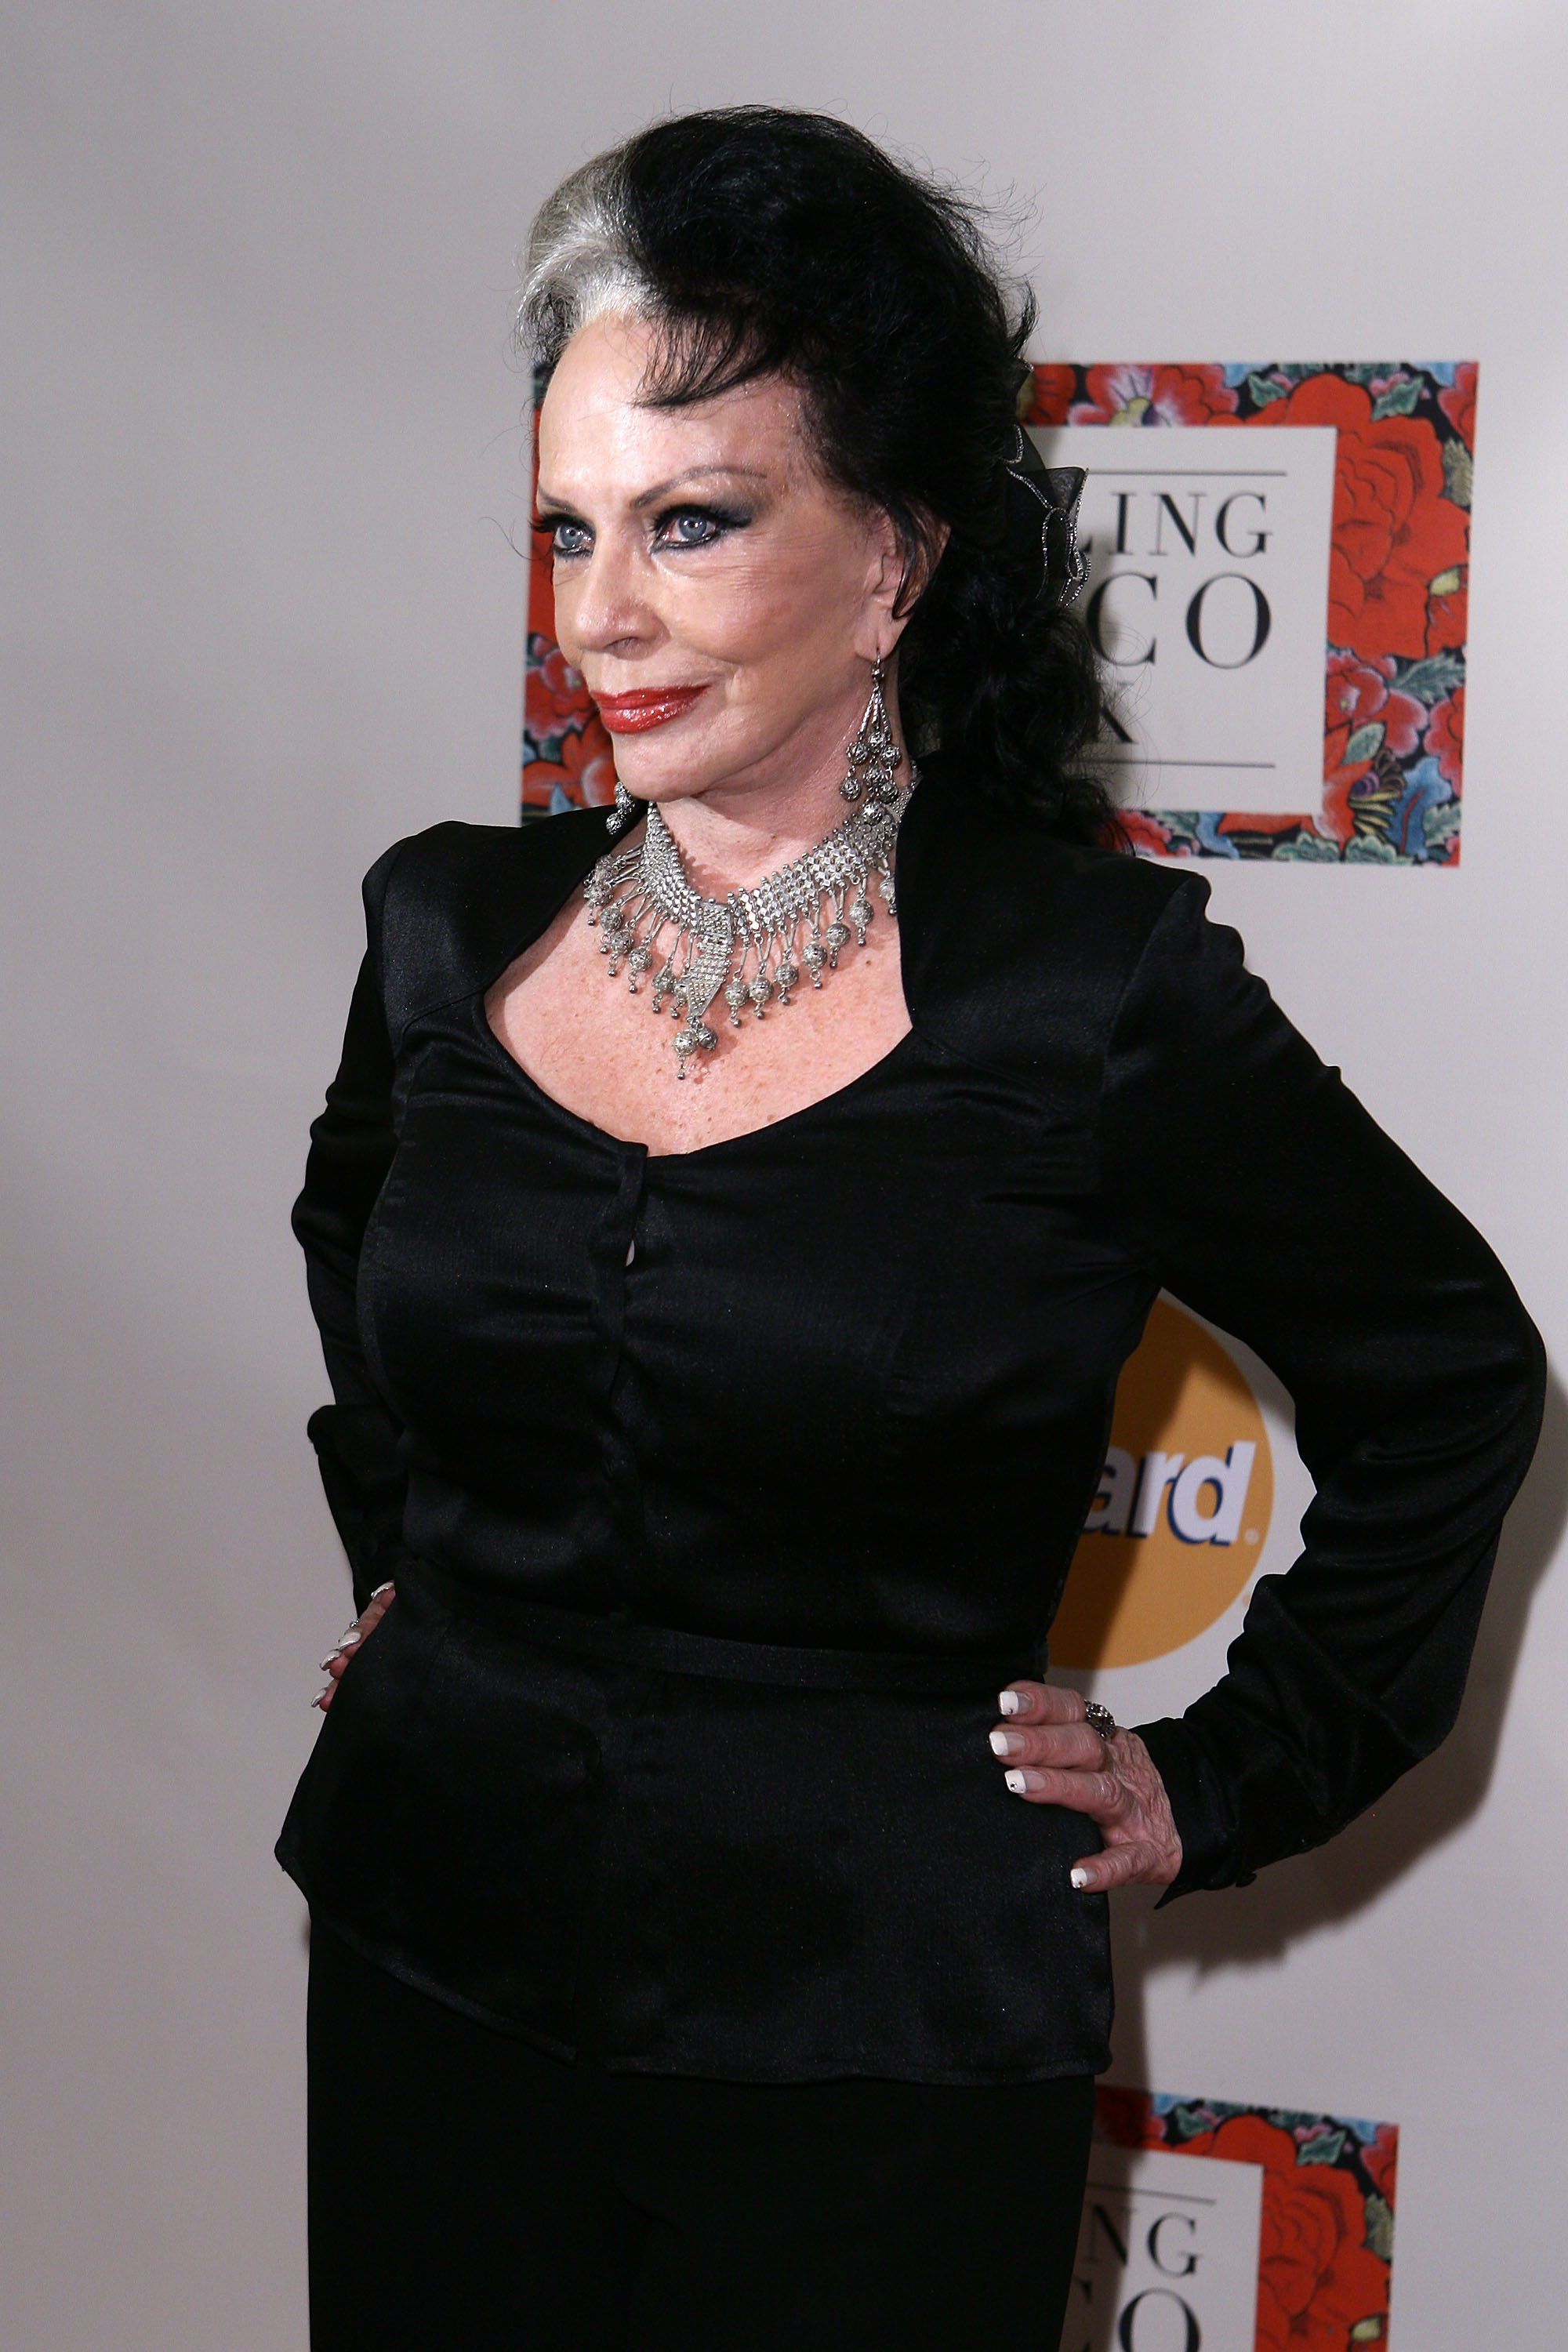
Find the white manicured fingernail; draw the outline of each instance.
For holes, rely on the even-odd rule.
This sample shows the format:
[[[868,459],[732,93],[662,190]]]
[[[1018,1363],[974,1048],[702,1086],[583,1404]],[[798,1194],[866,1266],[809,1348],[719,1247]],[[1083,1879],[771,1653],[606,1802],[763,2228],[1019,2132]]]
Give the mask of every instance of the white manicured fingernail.
[[[994,1729],[989,1736],[989,1743],[994,1754],[1001,1758],[1023,1752],[1026,1744],[1021,1736],[1000,1729]]]
[[[371,1599],[377,1599],[395,1591],[394,1581],[388,1580],[373,1589]]]
[[[329,1672],[331,1664],[342,1654],[341,1646],[328,1654],[320,1663],[320,1670],[325,1673]]]
[[[330,1696],[333,1685],[329,1682],[322,1691],[317,1694],[310,1703],[312,1708],[319,1708]]]
[[[1025,1706],[1025,1697],[1023,1694],[1013,1690],[1002,1690],[998,1699],[998,1711],[1005,1717],[1023,1713]]]
[[[1080,1867],[1075,1867],[1069,1872],[1070,1883],[1075,1890],[1081,1891],[1087,1888],[1090,1883],[1088,1871]]]
[[[1007,1771],[1004,1776],[1005,1785],[1011,1792],[1022,1795],[1027,1792],[1027,1784],[1024,1771],[1015,1769]]]

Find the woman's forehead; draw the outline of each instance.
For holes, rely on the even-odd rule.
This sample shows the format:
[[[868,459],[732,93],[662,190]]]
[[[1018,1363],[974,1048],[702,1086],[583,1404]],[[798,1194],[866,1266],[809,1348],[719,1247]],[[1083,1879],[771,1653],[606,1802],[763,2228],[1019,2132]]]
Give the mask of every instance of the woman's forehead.
[[[801,401],[798,388],[780,375],[763,375],[708,400],[677,407],[655,406],[644,394],[656,333],[646,322],[610,314],[589,322],[573,338],[550,382],[541,413],[541,466],[551,473],[584,467],[597,475],[611,467],[616,476],[647,472],[650,484],[682,468],[731,467],[772,473],[789,469],[803,456]]]

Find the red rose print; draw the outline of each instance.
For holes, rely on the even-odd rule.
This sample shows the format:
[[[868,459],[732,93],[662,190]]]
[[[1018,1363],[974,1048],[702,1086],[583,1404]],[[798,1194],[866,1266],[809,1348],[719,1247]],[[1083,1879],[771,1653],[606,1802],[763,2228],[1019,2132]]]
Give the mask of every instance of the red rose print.
[[[563,756],[575,766],[579,791],[573,795],[586,805],[605,805],[613,801],[616,780],[613,751],[606,730],[596,712],[579,735],[568,736],[563,743]]]
[[[605,805],[613,800],[616,782],[613,756],[606,730],[595,714],[580,731],[570,730],[560,739],[560,761],[531,761],[524,771],[524,798],[528,805],[548,805],[553,790],[559,788],[574,805]]]
[[[1384,2124],[1378,2126],[1374,2141],[1362,2149],[1362,2158],[1364,2168],[1380,2193],[1392,2210],[1394,2202],[1398,2135],[1396,2126]]]
[[[537,741],[563,733],[564,728],[574,723],[574,714],[562,710],[558,698],[551,693],[538,667],[531,663],[525,674],[523,705],[524,728]]]
[[[1221,2124],[1205,2153],[1264,2167],[1257,2331],[1258,2352],[1344,2352],[1354,2326],[1388,2310],[1387,2266],[1365,2246],[1365,2216],[1363,2196],[1351,2174],[1329,2163],[1298,2164],[1296,2143],[1289,2134],[1253,2116],[1240,2116]]]
[[[1032,400],[1024,421],[1034,425],[1058,425],[1067,422],[1075,382],[1075,369],[1070,365],[1040,362],[1034,365]]]
[[[1238,393],[1226,385],[1223,367],[1206,364],[1155,366],[1142,362],[1089,367],[1085,380],[1089,399],[1072,404],[1068,420],[1075,424],[1177,425],[1201,425],[1234,415],[1238,404]]]
[[[559,646],[552,645],[530,677],[542,704],[558,719],[563,720],[587,714],[594,709],[582,675],[567,663]],[[554,729],[540,729],[540,732],[554,732]]]
[[[1436,706],[1427,723],[1426,740],[1427,751],[1436,757],[1440,773],[1458,791],[1461,782],[1466,688],[1460,685],[1450,697]]]
[[[1140,811],[1128,808],[1120,811],[1120,822],[1127,840],[1133,848],[1156,856],[1173,855],[1170,828]]]
[[[1426,714],[1420,702],[1389,687],[1395,667],[1392,656],[1371,662],[1337,649],[1329,655],[1326,680],[1324,772],[1331,777],[1348,765],[1358,774],[1364,773],[1380,749],[1399,759],[1416,749]],[[1362,730],[1374,725],[1383,728],[1382,736],[1348,763],[1344,756],[1349,743]]]
[[[1354,832],[1351,803],[1352,791],[1382,757],[1397,760],[1416,749],[1426,714],[1417,700],[1392,689],[1387,682],[1396,667],[1391,656],[1371,662],[1335,649],[1329,656],[1326,682],[1324,790],[1315,829],[1343,845]],[[1362,730],[1382,729],[1375,738],[1362,734],[1353,761],[1346,755]]]
[[[1325,781],[1321,808],[1312,817],[1313,829],[1342,847],[1351,840],[1355,829],[1350,802],[1352,783],[1361,779],[1358,771]]]
[[[1456,367],[1455,382],[1452,386],[1440,389],[1437,394],[1438,404],[1456,429],[1466,446],[1473,452],[1474,448],[1478,367],[1476,362],[1461,362]]]
[[[1428,418],[1394,415],[1373,421],[1371,395],[1365,388],[1326,374],[1309,378],[1247,422],[1259,427],[1332,425],[1338,431],[1328,631],[1331,642],[1370,656],[1391,653],[1416,656],[1426,652],[1427,594],[1432,582],[1464,563],[1468,551],[1468,523],[1464,512],[1443,496],[1444,476],[1438,438]]]
[[[1428,606],[1426,648],[1429,654],[1466,645],[1468,630],[1468,584],[1464,572],[1460,569],[1456,583],[1450,587],[1447,584],[1453,575],[1438,575],[1444,592],[1438,593],[1436,583]]]

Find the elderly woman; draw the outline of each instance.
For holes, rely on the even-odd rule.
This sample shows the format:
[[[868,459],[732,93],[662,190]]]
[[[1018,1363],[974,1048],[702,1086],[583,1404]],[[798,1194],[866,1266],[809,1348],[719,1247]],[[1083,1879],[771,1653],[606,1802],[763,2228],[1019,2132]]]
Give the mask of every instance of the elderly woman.
[[[1100,716],[1094,669],[1074,615],[1073,481],[1043,473],[1015,424],[1031,303],[1000,278],[965,208],[831,120],[752,109],[665,122],[574,173],[535,224],[523,318],[542,371],[538,521],[552,550],[559,635],[616,741],[617,803],[514,832],[445,824],[387,852],[364,885],[370,941],[296,1217],[336,1401],[310,1424],[362,1613],[328,1667],[331,1710],[279,1849],[311,1905],[311,2308],[317,2347],[977,2347],[1014,2332],[1052,2352],[1061,2322],[1110,2002],[1107,1891],[1226,1887],[1332,1833],[1440,1740],[1454,1718],[1501,1517],[1532,1450],[1542,1390],[1539,1343],[1499,1265],[1279,1014],[1193,876],[1117,854],[1111,813],[1081,765]],[[1047,1633],[1101,1465],[1118,1372],[1163,1285],[1258,1349],[1289,1385],[1316,1492],[1296,1567],[1258,1585],[1224,1679],[1181,1718],[1128,1729],[1040,1679]]]

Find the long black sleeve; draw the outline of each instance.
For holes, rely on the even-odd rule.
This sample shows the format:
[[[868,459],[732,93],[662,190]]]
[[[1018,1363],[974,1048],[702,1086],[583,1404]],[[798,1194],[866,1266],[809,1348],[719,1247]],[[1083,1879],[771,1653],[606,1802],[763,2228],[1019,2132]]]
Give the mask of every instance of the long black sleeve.
[[[1112,1033],[1101,1116],[1102,1175],[1114,1214],[1171,1292],[1257,1350],[1295,1400],[1298,1447],[1317,1487],[1291,1571],[1258,1582],[1222,1681],[1177,1719],[1140,1727],[1170,1793],[1184,1847],[1184,1868],[1171,1894],[1245,1881],[1261,1864],[1324,1841],[1440,1742],[1455,1720],[1504,1512],[1528,1466],[1539,1426],[1545,1375],[1541,1342],[1500,1265],[1471,1226],[1408,1161],[1277,1010],[1264,984],[1246,971],[1237,935],[1205,920],[1206,886],[1194,881],[1172,897],[1128,985]]]
[[[326,1496],[350,1562],[356,1609],[363,1607],[373,1589],[392,1573],[401,1541],[406,1480],[399,1422],[373,1381],[363,1354],[356,1317],[356,1286],[362,1238],[393,1156],[392,1066],[380,971],[380,924],[386,881],[398,851],[395,847],[374,866],[363,886],[369,942],[352,998],[340,1067],[327,1092],[325,1108],[311,1128],[305,1183],[292,1212],[292,1228],[305,1253],[310,1300],[319,1328],[334,1402],[313,1413],[307,1430],[317,1454]]]

